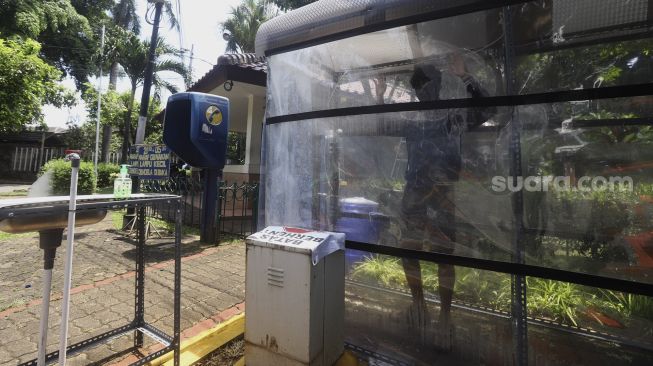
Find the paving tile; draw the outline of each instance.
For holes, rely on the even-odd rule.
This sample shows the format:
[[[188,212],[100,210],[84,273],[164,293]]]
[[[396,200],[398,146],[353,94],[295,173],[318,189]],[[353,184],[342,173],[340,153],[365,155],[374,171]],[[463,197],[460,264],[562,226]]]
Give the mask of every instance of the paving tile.
[[[71,321],[69,325],[70,344],[126,324],[133,318],[134,294],[134,245],[119,238],[111,229],[111,219],[99,223],[100,228],[95,230],[84,229],[76,242],[73,281],[74,292],[71,298]],[[25,261],[25,258],[41,258],[37,235],[15,241],[7,240],[0,243],[4,250],[0,255],[0,294],[0,314],[6,314],[0,317],[0,365],[14,365],[35,358],[40,312],[41,280],[42,272],[40,260]],[[245,252],[243,242],[237,242],[215,247],[187,240],[183,248],[185,259],[182,265],[182,329],[205,328],[215,323],[217,315],[243,302]],[[151,257],[146,269],[146,320],[169,333],[172,328],[172,290],[174,278],[170,252],[157,251],[156,245],[170,240],[151,240],[146,251]],[[62,270],[65,251],[63,244],[57,253],[53,277],[48,344],[48,352],[57,349],[63,278]],[[100,361],[107,362],[111,354],[133,347],[133,336],[131,332],[69,359],[68,365],[81,365]],[[146,347],[154,346],[155,342],[146,338]],[[123,355],[109,361],[115,362],[128,356]],[[241,308],[234,308],[233,312],[239,312]]]

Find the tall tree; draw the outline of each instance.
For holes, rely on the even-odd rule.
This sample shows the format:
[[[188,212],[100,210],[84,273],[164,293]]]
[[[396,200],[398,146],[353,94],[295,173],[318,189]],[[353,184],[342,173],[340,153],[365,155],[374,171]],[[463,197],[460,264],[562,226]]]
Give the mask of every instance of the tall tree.
[[[95,61],[93,57],[98,47],[97,26],[106,15],[106,11],[111,0],[43,0],[39,1],[27,0],[0,0],[0,38],[18,37],[34,39],[41,43],[40,57],[56,67],[66,76],[73,77],[79,89],[87,81],[87,77],[95,72]]]
[[[101,106],[101,120],[100,122],[103,127],[107,126],[112,127],[120,127],[126,108],[125,104],[123,102],[123,96],[114,90],[109,90],[101,94],[102,101]],[[94,127],[97,114],[98,90],[89,84],[82,95],[83,100],[85,101],[87,112],[87,123],[92,124]]]
[[[0,132],[18,131],[27,125],[41,123],[43,117],[41,111],[42,105],[47,103],[59,106],[72,105],[72,96],[66,94],[62,86],[57,83],[61,75],[59,71],[39,58],[40,44],[32,39],[22,40],[18,39],[10,40],[4,40],[0,38]]]
[[[111,11],[113,29],[110,31],[113,36],[108,48],[107,59],[110,65],[109,80],[109,89],[115,90],[119,74],[119,67],[122,65],[125,69],[125,64],[121,64],[120,60],[126,58],[130,58],[130,55],[123,55],[119,53],[128,49],[120,46],[123,44],[130,44],[132,36],[140,34],[140,24],[137,13],[136,0],[117,0]],[[105,125],[103,129],[102,152],[103,161],[107,161],[109,150],[111,143],[111,125]],[[164,10],[170,27],[179,31],[179,24],[177,20],[170,1],[164,1]],[[143,57],[143,63],[146,64],[147,58],[147,52]],[[122,143],[130,137],[125,136]],[[151,13],[148,9],[146,17]]]
[[[111,30],[114,36],[109,38],[118,42],[122,41],[131,33],[138,35],[140,32],[140,23],[138,18],[135,0],[119,0],[111,10],[112,22],[116,29]],[[109,48],[113,51],[108,55],[108,59],[111,63],[109,77],[109,88],[113,90],[116,86],[119,72],[119,65],[118,61],[119,55],[115,53],[118,47],[114,46]]]
[[[223,32],[229,34],[229,38],[227,42],[226,52],[241,53],[253,53],[255,50],[255,40],[256,34],[261,24],[277,15],[278,11],[276,7],[272,5],[266,0],[244,0],[239,6],[231,9],[231,14],[230,18],[220,24]]]
[[[109,39],[104,50],[106,63],[109,65],[109,90],[112,91],[116,89],[119,73],[120,44],[133,34],[139,34],[140,27],[135,0],[119,0],[113,4],[111,11],[111,18],[108,29]],[[112,124],[103,124],[101,151],[101,161],[108,162],[113,128]]]
[[[123,32],[122,34],[115,30],[118,41],[126,40],[130,34],[140,35],[140,23],[137,12],[136,0],[117,0],[111,11],[111,18],[114,25],[127,33]],[[110,84],[115,89],[119,71],[119,63],[118,61],[119,55],[113,54],[111,59]],[[179,25],[175,14],[169,1],[164,2],[164,8],[167,19],[171,27],[179,31]]]
[[[142,41],[135,36],[133,36],[124,44],[119,61],[130,81],[131,87],[130,101],[128,104],[128,109],[125,114],[123,126],[123,143],[122,147],[123,159],[125,159],[127,155],[130,143],[131,133],[131,125],[135,95],[136,90],[143,82],[148,61],[147,56],[149,49],[149,41]],[[157,44],[156,51],[156,57],[157,61],[154,68],[153,85],[155,89],[154,98],[159,98],[161,89],[166,89],[173,93],[179,92],[175,86],[161,77],[158,73],[166,71],[174,72],[186,79],[188,71],[180,57],[180,51],[166,44],[164,40],[160,38]]]

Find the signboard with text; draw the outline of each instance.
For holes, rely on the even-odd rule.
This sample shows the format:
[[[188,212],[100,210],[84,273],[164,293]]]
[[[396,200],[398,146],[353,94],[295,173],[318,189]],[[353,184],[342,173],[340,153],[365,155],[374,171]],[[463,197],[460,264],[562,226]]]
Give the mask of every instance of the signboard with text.
[[[168,147],[164,145],[135,145],[130,148],[129,159],[130,166],[129,171],[129,175],[138,175],[142,179],[165,179],[169,177],[170,173],[170,151]]]

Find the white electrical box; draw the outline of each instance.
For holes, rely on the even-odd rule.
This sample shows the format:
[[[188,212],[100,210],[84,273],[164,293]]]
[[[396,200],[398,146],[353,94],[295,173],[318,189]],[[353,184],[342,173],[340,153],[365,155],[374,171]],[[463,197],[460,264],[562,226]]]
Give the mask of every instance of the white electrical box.
[[[344,345],[344,233],[317,232],[285,227],[269,227],[247,238],[245,361],[247,366],[291,366],[300,365],[331,366],[340,358]]]

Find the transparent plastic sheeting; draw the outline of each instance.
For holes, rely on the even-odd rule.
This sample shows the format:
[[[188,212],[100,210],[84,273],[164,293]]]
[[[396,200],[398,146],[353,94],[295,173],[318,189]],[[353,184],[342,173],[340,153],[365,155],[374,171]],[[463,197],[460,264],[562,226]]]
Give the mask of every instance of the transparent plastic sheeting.
[[[616,41],[596,42],[594,31],[612,36],[624,36],[638,31],[646,19],[647,1],[601,0],[597,1],[550,1],[534,2],[512,7],[513,26],[510,30],[514,39],[512,46],[514,86],[508,88],[505,73],[505,36],[502,8],[446,18],[375,32],[275,55],[269,58],[268,106],[267,113],[269,117],[321,110],[420,101],[410,83],[415,65],[431,65],[442,71],[442,86],[438,99],[469,98],[456,73],[464,73],[472,77],[484,96],[499,96],[513,94],[527,94],[653,82],[652,59],[646,55],[652,44],[651,38]],[[463,60],[464,70],[453,62],[457,57]]]
[[[443,312],[439,286],[441,282],[437,263],[420,262],[425,309],[421,318],[414,315],[419,311],[406,280],[403,263],[400,258],[357,252],[357,260],[350,269],[346,282],[346,340],[376,354],[370,357],[381,360],[384,355],[408,365],[513,365],[511,310],[511,275],[461,267],[453,267],[455,276],[449,326],[442,325]],[[653,354],[645,348],[624,345],[637,343],[650,346],[653,320],[645,305],[647,297],[612,291],[601,290],[557,281],[528,278],[527,306],[529,317],[528,331],[529,351],[529,364],[557,366],[604,365],[644,365],[653,363]]]
[[[651,283],[652,259],[648,243],[653,237],[653,181],[650,169],[653,153],[649,140],[653,138],[652,126],[587,127],[597,120],[569,121],[571,109],[580,108],[573,103],[498,108],[490,121],[461,133],[467,118],[484,115],[487,111],[447,110],[392,113],[290,122],[266,126],[265,225],[285,225],[346,232],[349,240],[502,261],[512,261],[514,256],[513,239],[516,223],[511,203],[518,187],[510,178],[510,141],[512,127],[518,119],[521,139],[522,175],[535,180],[522,180],[525,263],[535,265]],[[615,99],[601,102],[604,113],[614,114],[637,103],[635,99]],[[442,140],[442,131],[433,131],[433,120],[460,120]],[[345,208],[344,199],[359,197],[376,204]],[[447,164],[424,164],[420,159],[445,159]],[[334,183],[338,189],[337,215],[333,216],[334,202]],[[410,188],[417,180],[429,190]],[[454,244],[444,244],[443,233],[454,240]],[[422,156],[420,146],[436,155]],[[611,189],[609,181],[613,177],[626,179],[615,181]],[[338,149],[337,162],[333,161],[333,150]],[[595,178],[605,176],[608,183]],[[581,177],[591,177],[581,184]]]
[[[286,225],[345,233],[350,241],[564,270],[649,284],[653,279],[653,96],[642,96],[514,106],[440,109],[382,113],[373,106],[466,99],[469,106],[488,97],[531,94],[617,86],[618,91],[642,90],[629,86],[653,82],[653,42],[645,27],[650,21],[647,0],[546,0],[473,13],[370,33],[270,56],[267,117],[272,118],[265,127],[263,162],[265,174],[261,205],[264,216],[259,225]],[[520,278],[489,272],[434,264],[417,265],[415,260],[366,255],[349,250],[347,254],[347,334],[351,343],[398,358],[408,364],[515,364],[527,352],[530,365],[651,364],[653,298],[534,278]],[[371,107],[364,110],[339,110],[346,116],[327,117],[319,112],[348,107]],[[450,318],[442,319],[440,306],[454,299]],[[528,325],[520,328],[517,313],[525,305]],[[515,341],[527,335],[528,352]],[[524,279],[525,299],[514,288]],[[291,114],[315,112],[301,120]]]

